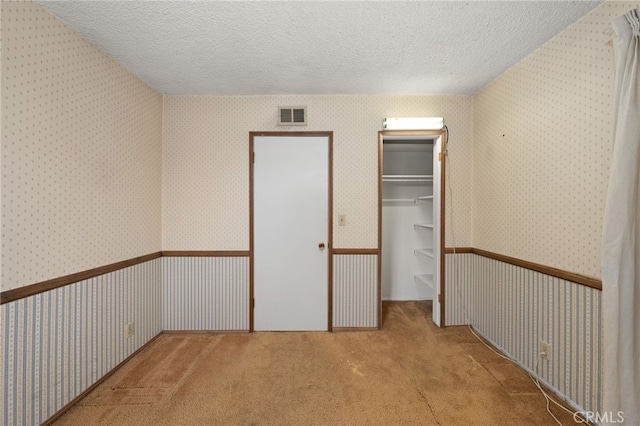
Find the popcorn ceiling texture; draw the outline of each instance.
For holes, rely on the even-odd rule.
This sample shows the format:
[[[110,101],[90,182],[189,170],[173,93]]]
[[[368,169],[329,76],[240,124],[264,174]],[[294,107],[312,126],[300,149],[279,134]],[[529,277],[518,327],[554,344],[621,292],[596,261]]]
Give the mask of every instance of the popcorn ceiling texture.
[[[554,1],[523,2],[503,1],[435,1],[395,2],[391,8],[390,2],[259,2],[218,2],[100,1],[96,2],[42,1],[44,7],[61,18],[97,46],[162,93],[173,95],[375,94],[382,95],[431,95],[472,94],[597,5],[598,1]],[[135,37],[131,36],[131,28],[135,28]]]
[[[458,245],[472,244],[473,101],[471,96],[430,97],[426,96],[262,96],[240,97],[165,96],[163,127],[163,250],[249,250],[249,131],[306,131],[319,130],[334,131],[334,194],[333,203],[334,225],[333,244],[335,248],[376,248],[378,231],[378,134],[384,117],[403,116],[443,116],[451,132],[452,182],[454,186],[455,237]],[[308,127],[277,127],[277,106],[308,106]],[[337,226],[337,217],[340,213],[346,215],[347,226]],[[449,233],[446,244],[451,244]]]
[[[474,244],[479,248],[574,272],[600,277],[600,248],[603,209],[608,181],[612,139],[612,109],[614,74],[613,49],[605,43],[610,38],[603,33],[612,21],[640,3],[607,1],[505,73],[475,96],[474,187]]]
[[[162,96],[94,47],[35,3],[2,1],[2,6],[2,216],[2,291],[7,290],[101,266],[160,250]]]

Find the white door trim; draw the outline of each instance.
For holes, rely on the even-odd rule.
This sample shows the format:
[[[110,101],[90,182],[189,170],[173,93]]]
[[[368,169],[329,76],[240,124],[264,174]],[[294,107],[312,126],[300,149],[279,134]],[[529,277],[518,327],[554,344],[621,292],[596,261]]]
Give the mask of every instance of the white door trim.
[[[440,274],[439,281],[435,284],[434,289],[437,289],[433,302],[439,304],[439,327],[445,327],[445,297],[446,293],[445,266],[445,215],[446,183],[445,179],[446,173],[446,148],[448,141],[448,132],[444,129],[442,130],[384,130],[378,132],[378,252],[378,308],[379,312],[378,323],[378,329],[382,328],[382,253],[382,193],[383,183],[382,179],[383,165],[383,140],[385,136],[425,137],[438,138],[440,141],[440,153],[434,152],[434,156],[439,155],[440,169],[440,240],[439,248],[440,252],[439,267]]]

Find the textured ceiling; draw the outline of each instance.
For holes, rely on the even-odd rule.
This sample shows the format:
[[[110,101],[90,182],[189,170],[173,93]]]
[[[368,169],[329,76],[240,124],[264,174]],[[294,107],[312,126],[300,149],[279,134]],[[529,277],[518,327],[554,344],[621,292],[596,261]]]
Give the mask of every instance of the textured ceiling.
[[[514,1],[336,2],[287,2],[81,1],[40,1],[42,5],[158,91],[170,94],[218,95],[313,94],[473,94],[510,67],[595,7],[601,1]]]

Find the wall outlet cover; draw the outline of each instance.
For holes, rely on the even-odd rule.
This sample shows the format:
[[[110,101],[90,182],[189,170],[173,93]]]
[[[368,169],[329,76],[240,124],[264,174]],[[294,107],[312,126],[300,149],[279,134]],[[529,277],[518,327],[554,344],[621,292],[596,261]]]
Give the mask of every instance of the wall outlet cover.
[[[542,356],[540,357],[543,359],[549,360],[551,357],[551,345],[548,343],[540,339],[539,343],[539,347],[538,354]]]

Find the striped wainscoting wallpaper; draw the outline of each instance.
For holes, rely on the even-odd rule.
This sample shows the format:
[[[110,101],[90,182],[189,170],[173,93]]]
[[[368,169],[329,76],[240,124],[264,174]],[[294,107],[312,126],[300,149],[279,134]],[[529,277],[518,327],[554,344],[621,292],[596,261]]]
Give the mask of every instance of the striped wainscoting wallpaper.
[[[539,360],[538,371],[539,378],[576,408],[596,412],[601,409],[601,362],[602,358],[601,321],[601,291],[589,287],[510,264],[474,254],[446,254],[446,325],[471,324],[477,331],[528,370],[535,371],[538,352],[538,341],[543,340],[551,344],[552,352],[549,360]]]
[[[470,318],[468,314],[468,309],[464,309],[471,301],[468,289],[468,285],[474,278],[473,261],[476,255],[468,253],[458,254],[451,254],[447,253],[445,256],[445,317],[445,323],[447,326],[454,325],[466,325],[470,323]]]
[[[364,327],[378,327],[378,267],[377,263],[378,256],[374,254],[350,255],[335,254],[333,258],[333,327],[357,328]]]
[[[36,425],[42,423],[93,384],[161,331],[161,263],[160,258],[1,305],[2,331],[2,408],[0,423],[4,425]],[[134,322],[134,334],[128,339],[125,333],[125,325]]]
[[[249,256],[229,257],[180,257],[162,257],[162,294],[163,330],[174,331],[180,330],[217,331],[249,331]]]

